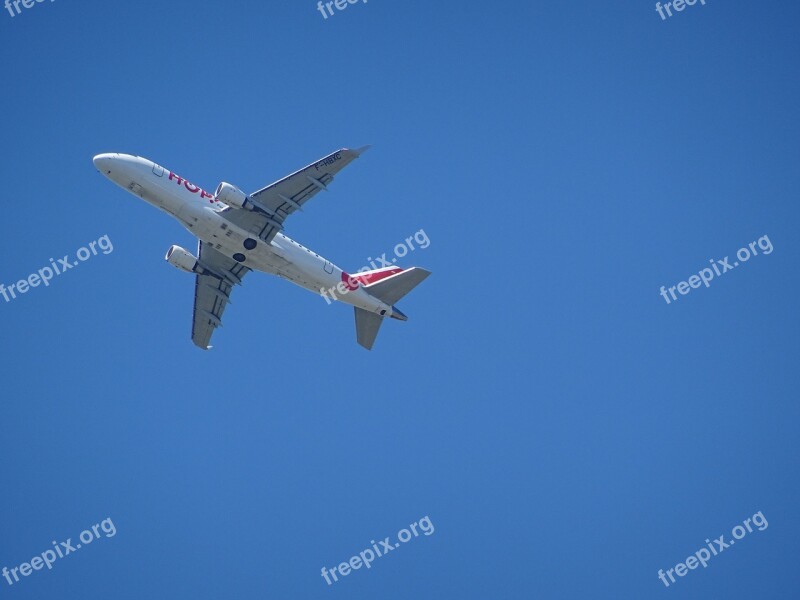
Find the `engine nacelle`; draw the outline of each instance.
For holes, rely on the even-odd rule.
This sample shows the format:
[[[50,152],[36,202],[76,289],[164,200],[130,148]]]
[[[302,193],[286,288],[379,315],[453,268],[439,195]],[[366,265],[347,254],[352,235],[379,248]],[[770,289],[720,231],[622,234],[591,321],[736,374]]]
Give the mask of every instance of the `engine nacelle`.
[[[165,257],[165,259],[173,266],[181,270],[188,272],[196,272],[198,265],[198,259],[188,251],[181,247],[173,244],[169,249]]]
[[[238,188],[226,182],[220,183],[215,192],[215,197],[217,201],[222,202],[233,208],[242,209],[250,209],[247,195]]]

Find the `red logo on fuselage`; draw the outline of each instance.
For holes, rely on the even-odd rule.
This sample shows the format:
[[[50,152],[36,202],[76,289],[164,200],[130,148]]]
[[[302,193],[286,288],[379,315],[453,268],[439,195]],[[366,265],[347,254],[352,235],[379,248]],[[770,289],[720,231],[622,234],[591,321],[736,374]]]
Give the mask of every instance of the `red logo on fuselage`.
[[[200,193],[201,200],[204,198],[209,198],[209,203],[213,203],[217,202],[214,196],[208,193],[201,188],[191,183],[170,171],[169,180],[175,180],[179,187],[182,183],[185,188],[189,191],[193,193]]]
[[[341,279],[348,291],[356,291],[359,287],[359,281],[354,277],[343,271],[341,277]]]

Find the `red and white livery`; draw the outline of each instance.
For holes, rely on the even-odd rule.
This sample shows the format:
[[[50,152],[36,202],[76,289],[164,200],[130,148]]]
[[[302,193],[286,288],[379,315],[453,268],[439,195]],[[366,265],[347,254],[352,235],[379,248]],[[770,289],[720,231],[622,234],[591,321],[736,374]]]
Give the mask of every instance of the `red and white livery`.
[[[165,258],[171,265],[196,275],[192,339],[195,345],[207,350],[214,330],[219,326],[233,287],[240,284],[247,273],[253,270],[277,275],[315,293],[327,290],[337,299],[354,307],[358,343],[368,349],[372,348],[379,329],[385,317],[407,320],[408,318],[393,305],[431,273],[421,268],[402,269],[394,266],[350,275],[326,259],[283,234],[284,220],[319,192],[327,190],[335,175],[369,147],[354,150],[341,149],[260,190],[248,195],[229,183],[220,183],[213,194],[155,163],[142,157],[116,153],[99,154],[92,159],[97,169],[116,184],[174,217],[199,240],[197,254],[175,245],[170,247]]]

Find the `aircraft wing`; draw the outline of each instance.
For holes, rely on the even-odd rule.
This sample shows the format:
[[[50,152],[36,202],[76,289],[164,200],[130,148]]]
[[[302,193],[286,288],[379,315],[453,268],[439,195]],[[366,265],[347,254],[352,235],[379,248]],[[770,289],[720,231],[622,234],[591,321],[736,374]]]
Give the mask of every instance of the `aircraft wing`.
[[[230,208],[224,209],[221,214],[230,221],[248,231],[268,244],[282,228],[286,217],[298,210],[302,210],[302,206],[318,192],[326,190],[336,174],[371,146],[365,146],[354,150],[342,148],[248,196],[259,210],[252,211]]]
[[[198,247],[198,259],[208,272],[204,274],[197,274],[195,292],[192,333],[192,340],[194,344],[203,349],[210,349],[209,343],[214,330],[221,325],[222,315],[229,301],[230,294],[234,285],[238,284],[250,269],[219,252],[209,245],[200,241]]]

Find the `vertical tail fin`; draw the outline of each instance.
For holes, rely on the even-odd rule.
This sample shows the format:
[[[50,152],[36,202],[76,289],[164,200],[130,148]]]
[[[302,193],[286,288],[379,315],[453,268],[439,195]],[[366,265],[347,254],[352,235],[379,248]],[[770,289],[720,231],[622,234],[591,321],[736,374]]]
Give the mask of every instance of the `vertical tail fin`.
[[[392,306],[391,317],[400,320],[407,320],[407,317],[393,305],[431,274],[429,271],[418,267],[414,267],[406,270],[382,269],[361,274],[362,279],[360,281],[364,286],[365,291],[382,302]],[[355,308],[355,316],[357,339],[358,343],[367,349],[371,349],[374,343],[384,317],[360,308]]]
[[[432,273],[419,267],[413,267],[408,269],[395,273],[376,282],[364,286],[364,288],[369,294],[390,305],[394,304],[407,294]]]

